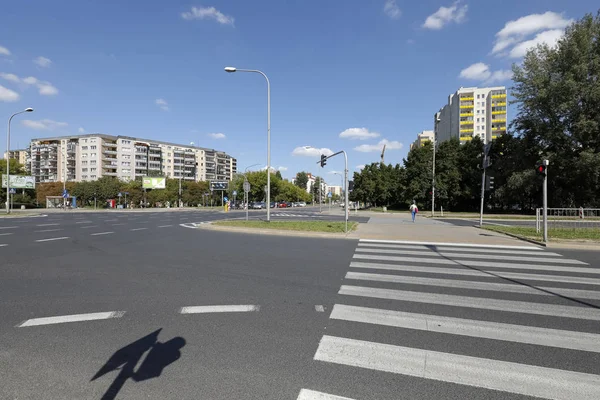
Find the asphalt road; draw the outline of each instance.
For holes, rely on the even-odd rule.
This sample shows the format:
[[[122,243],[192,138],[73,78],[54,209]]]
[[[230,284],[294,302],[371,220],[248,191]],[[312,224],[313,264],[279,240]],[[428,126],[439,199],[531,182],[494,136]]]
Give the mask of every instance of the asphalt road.
[[[372,243],[350,240],[241,234],[183,228],[179,225],[233,216],[216,212],[65,213],[36,218],[0,219],[0,250],[2,259],[0,289],[0,399],[266,399],[289,400],[380,399],[527,399],[531,398],[600,399],[600,290],[599,253],[581,251],[554,253],[531,246],[524,249]]]

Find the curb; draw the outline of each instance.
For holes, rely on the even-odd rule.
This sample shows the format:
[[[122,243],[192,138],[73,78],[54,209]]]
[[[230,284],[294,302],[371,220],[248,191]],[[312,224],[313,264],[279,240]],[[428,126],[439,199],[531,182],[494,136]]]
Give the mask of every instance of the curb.
[[[354,237],[349,237],[353,232],[346,234],[338,233],[316,232],[271,229],[249,228],[238,227],[216,226],[212,224],[213,220],[204,222],[180,224],[180,226],[187,228],[229,232],[250,234],[273,235],[278,236],[323,238],[336,239],[342,239],[359,240]]]
[[[489,230],[483,227],[479,226],[474,226],[479,229],[497,233],[511,237],[527,242],[543,247],[548,247],[548,243],[541,242],[518,235],[510,233],[504,232],[499,232],[491,230]]]

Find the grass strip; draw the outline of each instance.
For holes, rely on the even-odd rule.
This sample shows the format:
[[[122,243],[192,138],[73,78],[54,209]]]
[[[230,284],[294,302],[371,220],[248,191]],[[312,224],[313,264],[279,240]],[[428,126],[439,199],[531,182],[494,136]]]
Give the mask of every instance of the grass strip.
[[[213,225],[220,226],[239,227],[261,229],[289,230],[296,231],[318,232],[339,233],[344,233],[345,226],[345,222],[319,221],[270,221],[272,222],[252,220],[250,221],[238,220],[227,220],[223,221],[217,221],[213,222]],[[359,223],[353,222],[348,222],[348,231],[354,231]]]

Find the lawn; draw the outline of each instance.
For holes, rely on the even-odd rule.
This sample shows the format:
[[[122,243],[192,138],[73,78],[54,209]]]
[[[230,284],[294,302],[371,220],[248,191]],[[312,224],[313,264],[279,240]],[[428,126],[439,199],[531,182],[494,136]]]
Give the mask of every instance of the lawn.
[[[213,225],[219,226],[242,227],[246,228],[267,229],[300,231],[317,232],[344,233],[345,226],[345,222],[319,221],[273,221],[269,222],[253,220],[249,221],[239,220],[229,220],[227,221],[219,221],[213,222]],[[348,231],[354,231],[359,223],[353,222],[348,222]]]
[[[578,229],[572,228],[551,228],[547,231],[549,240],[554,239],[586,240],[600,240],[600,229],[590,228],[582,228]],[[503,233],[508,233],[517,235],[536,240],[542,240],[542,232],[537,233],[535,227],[509,226],[484,226],[484,228],[493,231]]]

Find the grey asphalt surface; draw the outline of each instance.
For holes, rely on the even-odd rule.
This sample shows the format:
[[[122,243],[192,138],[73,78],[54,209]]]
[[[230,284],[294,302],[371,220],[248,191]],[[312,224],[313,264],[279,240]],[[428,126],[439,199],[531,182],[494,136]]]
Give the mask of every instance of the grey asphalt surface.
[[[577,220],[570,221],[549,221],[549,226],[552,227],[575,228],[600,229],[600,221],[594,220],[585,221]],[[484,219],[483,224],[494,225],[517,226],[524,226],[535,227],[536,221],[534,220],[515,220],[493,219]],[[456,226],[479,226],[479,219],[463,219],[441,218],[438,220],[452,224]]]
[[[343,279],[348,271],[404,276],[425,277],[599,290],[600,286],[529,280],[517,282],[499,278],[463,276],[349,267],[355,254],[381,255],[375,247],[360,253],[355,240],[266,236],[188,229],[178,224],[243,216],[243,212],[170,212],[55,213],[45,217],[0,219],[1,268],[0,299],[0,399],[296,399],[303,388],[355,399],[526,399],[531,397],[322,361],[313,359],[324,335],[594,374],[599,373],[600,354],[587,352],[330,319],[330,311],[337,304],[492,321],[594,333],[600,332],[600,322],[563,317],[555,317],[406,301],[339,295],[340,285],[347,285],[514,300],[536,303],[600,307],[600,300],[587,300],[585,305],[563,297],[348,279]],[[110,311],[126,311],[122,318],[28,327],[16,327],[25,320],[33,318]],[[210,314],[179,314],[181,306],[253,304],[260,306],[259,312]],[[599,277],[590,273],[532,271],[525,268],[490,267],[495,272],[521,272],[561,276]],[[590,263],[590,268],[598,268],[600,258],[596,252],[558,251],[565,257]],[[374,260],[373,264],[411,265],[418,267],[450,267],[429,262],[429,258],[408,262]],[[275,210],[273,214],[305,214],[273,218],[310,218],[311,211]],[[40,242],[36,241],[66,236],[64,240]],[[324,312],[314,310],[322,304]]]

